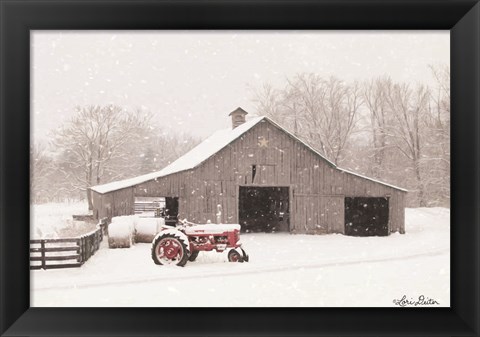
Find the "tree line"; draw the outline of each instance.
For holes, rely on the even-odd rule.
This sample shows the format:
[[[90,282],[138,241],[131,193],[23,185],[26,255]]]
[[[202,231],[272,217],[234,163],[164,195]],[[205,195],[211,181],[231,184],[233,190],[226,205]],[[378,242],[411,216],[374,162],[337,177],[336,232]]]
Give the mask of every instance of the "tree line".
[[[154,122],[152,113],[135,110],[131,111],[115,105],[76,107],[73,116],[59,128],[51,132],[49,142],[38,142],[31,145],[30,169],[31,173],[31,202],[38,203],[61,201],[68,199],[84,199],[88,201],[89,209],[92,209],[91,187],[97,185],[132,177],[160,170],[199,143],[198,139],[189,135],[180,133],[175,134],[169,133]]]
[[[253,99],[257,107],[256,114],[268,116],[319,151],[338,166],[408,189],[407,205],[411,207],[438,206],[449,206],[450,198],[450,72],[448,67],[430,67],[435,80],[434,85],[402,83],[385,76],[361,82],[347,82],[335,77],[325,78],[317,74],[306,73],[287,78],[283,88],[275,88],[268,83],[255,91]],[[154,122],[152,114],[141,110],[127,110],[117,105],[91,106],[76,107],[71,118],[51,133],[49,142],[37,142],[31,145],[31,198],[34,203],[61,201],[68,199],[86,199],[92,209],[90,187],[160,170],[198,144],[200,140],[185,133],[170,133]]]
[[[317,74],[309,73],[299,74],[287,79],[283,88],[275,88],[268,83],[255,90],[254,98],[258,115],[266,115],[321,152],[324,156],[337,165],[408,189],[407,205],[412,207],[439,206],[449,206],[450,200],[450,71],[448,66],[429,67],[435,80],[433,85],[402,83],[385,76],[364,81],[347,82],[335,77],[325,78]]]

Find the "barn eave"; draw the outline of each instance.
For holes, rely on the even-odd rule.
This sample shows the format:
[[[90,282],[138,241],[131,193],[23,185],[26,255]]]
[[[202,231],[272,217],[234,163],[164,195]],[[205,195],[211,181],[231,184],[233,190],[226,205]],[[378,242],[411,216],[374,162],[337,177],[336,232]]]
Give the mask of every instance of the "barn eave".
[[[371,181],[375,183],[377,183],[393,189],[395,189],[401,192],[408,193],[408,190],[405,189],[391,184],[374,179],[348,170],[337,167],[338,170],[344,173],[356,176],[357,177]]]

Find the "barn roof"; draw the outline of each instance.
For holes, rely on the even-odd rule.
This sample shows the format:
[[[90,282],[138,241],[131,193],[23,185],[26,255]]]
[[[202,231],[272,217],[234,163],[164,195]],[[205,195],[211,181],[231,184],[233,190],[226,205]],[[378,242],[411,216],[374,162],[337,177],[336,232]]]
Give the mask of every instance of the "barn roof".
[[[242,124],[234,129],[230,129],[219,130],[188,152],[161,170],[156,172],[151,173],[124,180],[118,181],[92,187],[92,190],[103,194],[111,191],[129,187],[151,180],[175,173],[187,170],[192,169],[200,164],[229,144],[261,121],[265,117],[255,117]]]
[[[406,190],[401,188],[342,169],[338,167],[313,148],[285,129],[267,117],[261,116],[252,118],[234,129],[229,128],[217,131],[205,140],[188,152],[161,170],[132,178],[113,182],[101,185],[93,186],[91,189],[96,192],[102,194],[126,188],[175,173],[192,169],[196,167],[202,163],[238,138],[263,120],[266,120],[306,146],[326,161],[333,167],[338,169],[343,172],[357,176],[366,179],[406,192]]]

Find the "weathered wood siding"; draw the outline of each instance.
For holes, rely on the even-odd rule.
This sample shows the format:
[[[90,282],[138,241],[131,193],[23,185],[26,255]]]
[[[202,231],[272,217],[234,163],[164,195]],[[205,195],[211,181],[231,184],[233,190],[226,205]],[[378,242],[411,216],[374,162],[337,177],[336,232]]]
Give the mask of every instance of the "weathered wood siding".
[[[129,215],[134,214],[134,187],[130,187],[104,194],[99,194],[93,191],[92,192],[93,203],[95,215],[94,216],[98,219],[105,217],[111,218],[115,216]]]
[[[179,216],[194,222],[216,221],[217,204],[222,206],[222,223],[238,223],[238,186],[285,186],[290,188],[290,231],[297,233],[344,233],[344,198],[357,196],[384,197],[389,198],[389,227],[391,232],[404,230],[404,192],[358,176],[340,171],[303,144],[269,122],[263,120],[239,138],[194,169],[177,173],[138,185],[128,192],[115,192],[110,201],[106,196],[104,202],[112,202],[115,210],[128,208],[127,205],[117,205],[114,200],[119,197],[128,198],[133,205],[133,194],[137,196],[154,196],[179,197]],[[252,178],[252,165],[256,165],[256,176]]]

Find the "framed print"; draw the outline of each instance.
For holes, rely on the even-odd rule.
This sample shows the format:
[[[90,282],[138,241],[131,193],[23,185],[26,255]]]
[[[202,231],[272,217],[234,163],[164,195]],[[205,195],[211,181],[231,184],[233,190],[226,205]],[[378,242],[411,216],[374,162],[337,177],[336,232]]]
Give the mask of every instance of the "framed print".
[[[478,233],[479,21],[480,7],[476,1],[363,2],[293,1],[226,2],[107,1],[2,1],[1,5],[1,174],[1,335],[423,335],[478,335]]]

